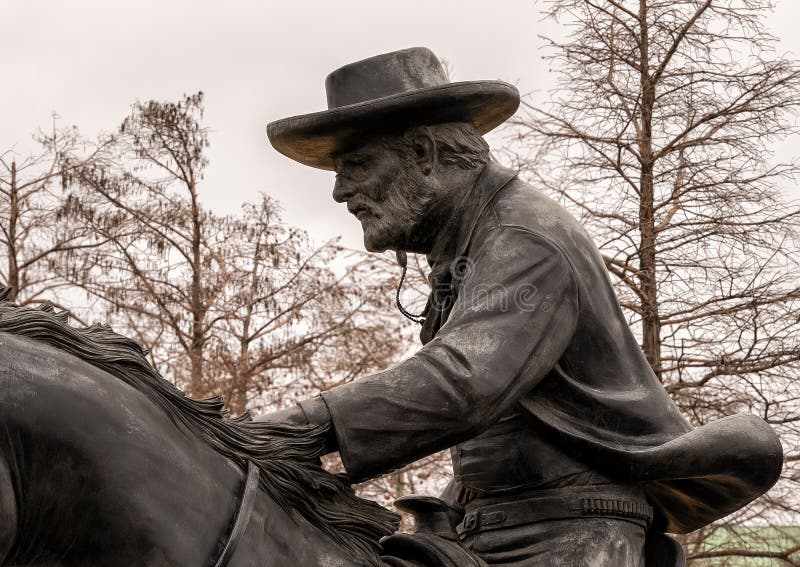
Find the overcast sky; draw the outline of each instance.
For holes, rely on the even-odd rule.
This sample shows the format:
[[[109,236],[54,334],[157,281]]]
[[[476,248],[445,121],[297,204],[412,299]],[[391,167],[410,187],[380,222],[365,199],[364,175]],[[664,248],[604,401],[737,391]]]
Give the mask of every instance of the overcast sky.
[[[49,127],[54,110],[62,126],[76,124],[85,135],[113,129],[125,117],[133,100],[171,100],[202,89],[206,95],[205,123],[211,130],[210,164],[201,192],[206,205],[221,212],[231,212],[263,190],[281,201],[287,221],[308,230],[317,242],[341,235],[348,246],[360,247],[361,237],[358,222],[330,197],[334,174],[301,166],[276,153],[266,142],[265,124],[273,119],[325,109],[324,77],[335,67],[376,54],[418,45],[427,46],[450,63],[455,80],[502,79],[515,84],[524,93],[548,88],[552,80],[541,57],[541,35],[560,33],[551,22],[543,22],[532,0],[404,0],[400,1],[318,0],[244,1],[168,0],[74,0],[68,1],[0,0],[0,150],[15,146],[23,153],[31,149],[30,134],[38,127]],[[770,20],[771,30],[782,39],[780,50],[800,54],[800,1],[782,0]],[[794,140],[784,145],[783,154],[798,146]]]

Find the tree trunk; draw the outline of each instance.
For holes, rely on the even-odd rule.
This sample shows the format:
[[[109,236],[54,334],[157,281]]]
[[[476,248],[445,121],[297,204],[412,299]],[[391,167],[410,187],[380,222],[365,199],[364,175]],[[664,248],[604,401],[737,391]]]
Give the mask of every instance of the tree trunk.
[[[192,201],[192,275],[190,295],[191,299],[191,307],[193,318],[189,357],[191,368],[191,390],[194,395],[205,394],[203,390],[203,367],[205,336],[204,331],[206,309],[202,292],[201,223],[199,206],[197,202],[194,180],[192,180],[189,187]]]
[[[640,235],[639,256],[639,276],[642,294],[641,302],[642,318],[642,347],[645,355],[657,377],[661,380],[661,328],[659,315],[656,276],[656,235],[654,213],[654,190],[653,173],[654,167],[652,129],[652,122],[655,99],[655,85],[650,74],[649,61],[649,36],[647,18],[648,11],[647,0],[640,0],[639,5],[640,49],[640,74],[642,98],[641,103],[641,124],[639,146],[641,158],[639,222]]]
[[[241,357],[238,361],[232,374],[232,386],[230,390],[231,394],[228,400],[226,400],[226,406],[232,415],[241,415],[247,408],[247,392],[249,385],[250,378],[249,359],[249,343],[245,340],[240,341]]]
[[[17,235],[16,231],[19,214],[19,210],[16,161],[12,161],[11,166],[11,174],[9,216],[7,251],[8,263],[8,277],[7,286],[12,289],[9,294],[8,299],[12,301],[16,301],[20,287],[20,281],[18,265]]]

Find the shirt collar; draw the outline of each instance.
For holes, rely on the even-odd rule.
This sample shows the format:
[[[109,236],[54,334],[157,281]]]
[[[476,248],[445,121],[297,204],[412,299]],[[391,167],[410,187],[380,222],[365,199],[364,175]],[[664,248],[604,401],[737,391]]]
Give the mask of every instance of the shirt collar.
[[[465,193],[440,232],[431,251],[426,257],[431,268],[449,266],[454,259],[465,254],[478,220],[498,191],[516,176],[516,172],[493,163],[488,163],[479,174],[472,186]]]

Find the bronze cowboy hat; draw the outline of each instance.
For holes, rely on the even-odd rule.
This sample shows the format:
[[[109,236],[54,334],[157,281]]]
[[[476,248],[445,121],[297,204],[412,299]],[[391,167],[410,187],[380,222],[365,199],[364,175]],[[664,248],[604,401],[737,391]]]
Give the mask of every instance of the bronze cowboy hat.
[[[519,92],[513,85],[500,81],[476,81],[450,82],[439,59],[428,48],[416,47],[376,56],[346,65],[330,73],[326,79],[328,110],[283,119],[267,124],[267,134],[273,147],[290,158],[306,165],[329,170],[333,169],[333,154],[354,139],[365,135],[402,130],[415,125],[462,121],[471,122],[482,135],[506,121],[519,106]]]

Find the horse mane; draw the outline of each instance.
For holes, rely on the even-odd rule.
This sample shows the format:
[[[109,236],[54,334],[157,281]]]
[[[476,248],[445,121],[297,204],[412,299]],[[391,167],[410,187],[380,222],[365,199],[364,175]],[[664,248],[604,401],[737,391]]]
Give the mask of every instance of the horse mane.
[[[331,426],[304,426],[253,421],[248,413],[234,419],[229,416],[219,396],[197,400],[189,397],[155,371],[146,358],[147,351],[135,341],[113,331],[109,325],[96,324],[83,328],[68,326],[68,312],[56,312],[51,304],[45,303],[37,308],[20,307],[7,299],[11,288],[0,289],[0,332],[23,336],[45,343],[98,367],[139,391],[164,410],[171,419],[194,432],[214,449],[246,471],[248,462],[253,462],[260,470],[260,487],[288,513],[293,509],[365,565],[380,565],[378,539],[395,532],[400,518],[377,503],[357,497],[344,475],[334,475],[321,468],[320,458]]]

